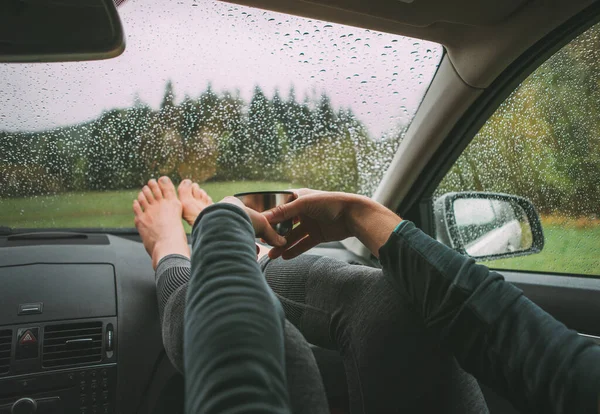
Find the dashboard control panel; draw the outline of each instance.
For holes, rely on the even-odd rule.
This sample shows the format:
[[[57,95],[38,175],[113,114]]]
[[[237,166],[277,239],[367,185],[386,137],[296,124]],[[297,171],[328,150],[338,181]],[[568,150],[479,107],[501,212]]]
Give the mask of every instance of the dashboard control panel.
[[[115,414],[115,407],[117,368],[115,364],[107,364],[88,367],[81,369],[54,371],[33,376],[25,375],[8,378],[0,380],[0,414],[28,413],[51,414]]]

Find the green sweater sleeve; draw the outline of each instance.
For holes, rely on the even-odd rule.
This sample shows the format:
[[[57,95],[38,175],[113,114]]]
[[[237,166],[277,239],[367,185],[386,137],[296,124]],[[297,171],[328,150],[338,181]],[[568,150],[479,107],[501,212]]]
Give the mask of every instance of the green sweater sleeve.
[[[187,413],[290,413],[285,373],[283,335],[284,314],[279,303],[268,288],[257,264],[253,229],[247,214],[236,206],[220,203],[206,208],[198,218],[192,232],[191,278],[188,287],[186,303],[184,333],[184,346],[185,404]]]
[[[384,274],[395,288],[422,317],[427,327],[438,336],[445,345],[450,348],[463,368],[474,375],[478,380],[490,386],[510,399],[517,409],[530,413],[597,413],[600,387],[600,347],[569,329],[526,298],[519,289],[504,280],[502,276],[432,239],[409,222],[405,221],[400,224],[379,252]]]

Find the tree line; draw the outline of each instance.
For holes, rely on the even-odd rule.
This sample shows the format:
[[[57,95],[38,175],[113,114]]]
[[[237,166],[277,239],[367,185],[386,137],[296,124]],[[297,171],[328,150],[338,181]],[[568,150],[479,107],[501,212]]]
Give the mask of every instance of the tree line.
[[[258,180],[281,181],[325,189],[368,193],[372,192],[390,161],[403,133],[403,128],[389,138],[374,140],[350,109],[334,109],[328,96],[324,93],[317,98],[297,101],[293,87],[285,100],[277,90],[270,98],[257,86],[249,102],[245,102],[238,94],[227,91],[216,93],[210,85],[195,99],[188,97],[176,104],[173,83],[167,82],[160,109],[154,110],[138,99],[132,107],[107,111],[94,121],[73,126],[34,133],[16,133],[0,132],[0,197],[17,197],[73,191],[96,191],[138,188],[150,178],[168,174],[174,181],[190,178],[201,183],[210,180]]]

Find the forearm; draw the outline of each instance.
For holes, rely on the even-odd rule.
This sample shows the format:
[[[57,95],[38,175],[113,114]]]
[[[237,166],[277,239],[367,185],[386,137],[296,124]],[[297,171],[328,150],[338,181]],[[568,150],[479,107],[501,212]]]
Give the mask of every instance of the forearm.
[[[348,207],[346,213],[346,218],[351,234],[356,237],[377,257],[379,257],[379,250],[386,242],[392,232],[402,220],[400,217],[382,205],[367,197],[352,195],[348,202]]]
[[[430,238],[409,222],[404,222],[392,234],[380,251],[385,276],[422,317],[425,322],[455,354],[461,365],[479,379],[506,394],[519,409],[545,413],[596,412],[598,391],[600,387],[600,348],[569,330],[522,295],[521,291],[507,282],[497,273],[493,272]]]
[[[188,286],[185,320],[184,353],[186,384],[186,412],[224,413],[231,412],[288,412],[288,398],[285,381],[283,334],[283,313],[273,295],[269,291],[256,262],[253,228],[246,214],[238,207],[220,204],[206,208],[197,220],[192,233],[192,276]]]

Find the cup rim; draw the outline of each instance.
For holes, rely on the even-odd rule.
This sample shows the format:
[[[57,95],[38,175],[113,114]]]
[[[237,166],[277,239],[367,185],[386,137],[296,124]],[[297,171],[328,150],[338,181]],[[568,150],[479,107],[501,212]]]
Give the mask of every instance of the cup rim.
[[[294,193],[293,191],[285,190],[280,191],[274,190],[270,191],[255,191],[238,193],[234,194],[234,197],[238,197],[247,195],[262,194],[288,194],[293,195]]]

